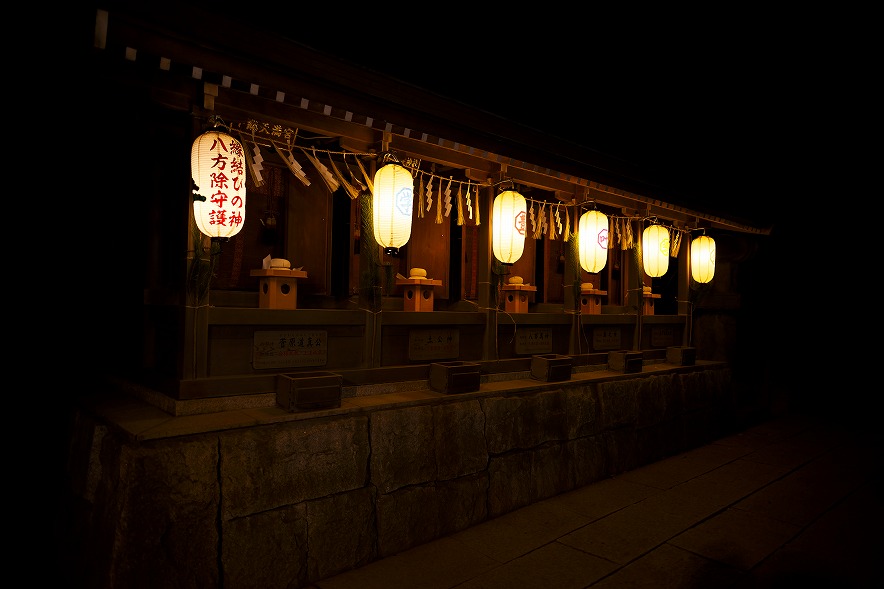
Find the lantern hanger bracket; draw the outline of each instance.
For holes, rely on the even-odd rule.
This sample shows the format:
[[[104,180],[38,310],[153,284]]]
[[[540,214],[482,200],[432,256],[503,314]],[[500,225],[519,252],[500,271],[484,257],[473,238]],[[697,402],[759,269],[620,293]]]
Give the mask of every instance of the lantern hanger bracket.
[[[396,154],[388,150],[384,150],[380,155],[380,163],[383,167],[384,164],[393,163],[397,164],[401,166],[402,162]]]
[[[208,123],[211,125],[212,129],[220,129],[226,132],[230,133],[230,127],[220,116],[215,114],[211,114],[208,118]]]
[[[515,191],[517,190],[514,181],[508,177],[492,184],[495,188],[507,183],[509,184],[509,189]]]

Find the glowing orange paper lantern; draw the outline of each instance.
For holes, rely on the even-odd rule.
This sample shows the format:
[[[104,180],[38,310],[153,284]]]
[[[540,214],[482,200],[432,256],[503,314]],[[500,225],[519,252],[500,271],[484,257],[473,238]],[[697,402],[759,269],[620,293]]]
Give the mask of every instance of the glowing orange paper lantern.
[[[227,133],[215,128],[200,135],[192,144],[191,157],[191,171],[193,183],[193,208],[196,225],[203,234],[212,238],[226,239],[235,236],[243,227],[246,214],[246,185],[245,156],[242,144]]]
[[[702,283],[707,283],[711,281],[714,275],[716,254],[715,241],[709,237],[704,235],[698,237],[691,242],[691,271],[693,279],[697,282]]]
[[[505,264],[511,264],[517,261],[523,254],[526,229],[527,204],[525,198],[518,192],[514,190],[506,190],[497,195],[493,203],[492,220],[492,248],[495,258]]]
[[[652,224],[643,231],[642,238],[642,257],[644,270],[647,275],[651,277],[661,277],[667,272],[669,264],[670,250],[670,240],[669,231],[664,227],[657,224]]]
[[[388,255],[398,255],[398,249],[406,244],[410,238],[412,222],[414,180],[410,171],[397,163],[388,163],[376,171],[373,182],[373,196],[372,205],[374,238]]]
[[[579,259],[581,267],[587,272],[596,273],[602,270],[606,264],[608,252],[608,217],[597,210],[589,210],[580,217],[578,229],[579,241]]]

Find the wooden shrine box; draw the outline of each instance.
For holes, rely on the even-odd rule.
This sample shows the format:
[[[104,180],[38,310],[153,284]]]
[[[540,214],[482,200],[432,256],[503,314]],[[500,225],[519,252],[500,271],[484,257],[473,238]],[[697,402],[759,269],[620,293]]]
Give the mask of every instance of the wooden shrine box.
[[[431,363],[429,367],[429,387],[438,392],[449,394],[479,391],[480,385],[479,364],[456,361]]]
[[[297,309],[297,278],[307,278],[307,273],[301,270],[277,268],[252,270],[249,275],[260,277],[259,288],[259,308],[266,309]]]
[[[607,296],[607,291],[592,289],[585,289],[581,288],[581,298],[580,302],[581,306],[581,313],[586,314],[591,314],[596,315],[601,314],[602,296]]]
[[[671,346],[666,348],[666,361],[668,364],[689,366],[695,364],[696,360],[696,350],[694,347],[682,346]]]
[[[531,377],[540,380],[552,382],[557,381],[571,380],[573,359],[568,356],[553,354],[543,354],[541,355],[533,355],[531,361]]]
[[[642,311],[643,315],[654,315],[654,304],[655,300],[661,298],[661,294],[643,293],[643,304]]]
[[[277,375],[276,390],[276,404],[291,413],[300,410],[313,410],[340,407],[342,392],[342,375],[326,372],[303,372]]]
[[[396,285],[404,287],[403,298],[403,310],[417,312],[432,312],[434,309],[434,287],[443,285],[441,280],[436,280],[424,278],[404,278],[396,280]]]
[[[608,355],[608,368],[613,371],[617,371],[627,373],[637,373],[642,371],[643,363],[642,352],[636,352],[621,350],[619,351],[611,351]]]
[[[511,313],[528,313],[529,297],[538,287],[522,284],[507,284],[502,287],[504,293],[505,301],[504,310]]]

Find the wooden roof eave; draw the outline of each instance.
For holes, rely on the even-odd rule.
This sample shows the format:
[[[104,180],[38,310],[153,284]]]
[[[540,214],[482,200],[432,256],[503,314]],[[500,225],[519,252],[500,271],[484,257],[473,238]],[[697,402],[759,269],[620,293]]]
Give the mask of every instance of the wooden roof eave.
[[[235,118],[263,116],[315,133],[340,136],[342,144],[367,150],[380,144],[380,129],[340,119],[346,113],[370,113],[391,135],[390,147],[422,159],[464,169],[467,177],[483,184],[503,166],[514,181],[555,193],[561,199],[572,193],[578,203],[580,193],[597,202],[625,209],[634,209],[685,224],[703,222],[706,226],[747,233],[767,234],[771,231],[670,204],[644,195],[655,191],[629,164],[587,148],[575,145],[485,112],[322,55],[289,40],[258,32],[228,36],[221,45],[201,17],[188,12],[184,17],[176,13],[176,28],[155,20],[147,13],[113,13],[107,41],[112,46],[132,47],[181,62],[198,62],[201,68],[238,77],[284,93],[307,98],[305,109],[229,88],[219,88],[211,106],[216,113]],[[187,101],[173,91],[164,98],[180,107]],[[192,90],[195,80],[190,80],[176,91]],[[413,138],[417,136],[432,135],[435,143]]]

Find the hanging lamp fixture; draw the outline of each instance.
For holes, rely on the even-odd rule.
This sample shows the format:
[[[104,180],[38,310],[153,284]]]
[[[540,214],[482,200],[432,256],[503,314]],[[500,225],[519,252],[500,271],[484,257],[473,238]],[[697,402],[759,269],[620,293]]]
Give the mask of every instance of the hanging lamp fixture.
[[[194,219],[200,232],[208,237],[225,240],[238,234],[244,225],[246,214],[246,185],[245,156],[242,144],[228,133],[226,127],[216,118],[212,129],[206,131],[196,138],[192,145],[191,154],[191,171],[193,186],[193,205]]]
[[[593,209],[584,213],[579,220],[578,232],[579,261],[582,268],[589,273],[599,273],[605,266],[607,261],[609,230],[608,217],[600,211]]]
[[[711,281],[714,276],[715,269],[716,251],[715,243],[714,239],[705,235],[701,235],[691,242],[691,274],[693,279],[699,283],[707,283]]]
[[[412,224],[414,178],[409,170],[401,165],[391,153],[385,153],[382,157],[382,167],[375,172],[373,183],[372,214],[374,238],[387,255],[398,256],[399,251],[410,239]]]
[[[666,274],[669,265],[670,249],[670,237],[668,229],[656,223],[645,228],[642,234],[642,257],[643,267],[646,274],[651,277],[660,277]]]
[[[526,230],[527,202],[511,183],[511,187],[503,191],[496,196],[493,204],[492,217],[492,248],[494,257],[504,264],[513,264],[523,255]]]

